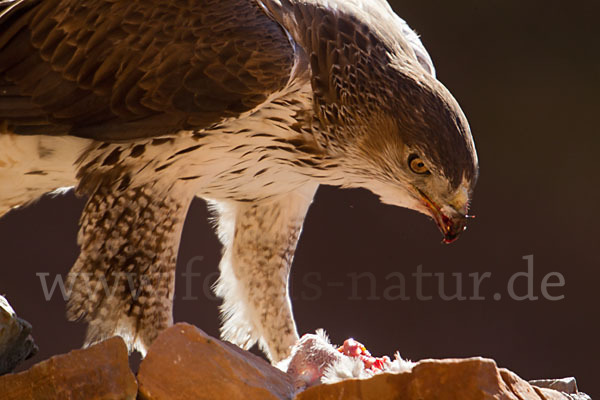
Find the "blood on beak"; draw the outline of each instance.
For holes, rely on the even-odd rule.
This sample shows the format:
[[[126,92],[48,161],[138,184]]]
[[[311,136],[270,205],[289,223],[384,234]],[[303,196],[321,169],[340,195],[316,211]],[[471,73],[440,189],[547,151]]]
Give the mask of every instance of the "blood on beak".
[[[438,227],[444,236],[443,243],[449,244],[455,241],[466,228],[466,219],[474,217],[470,216],[457,213],[454,215],[446,215],[439,206],[427,197],[424,193],[419,190],[419,192],[421,199],[435,221]]]
[[[436,220],[439,228],[442,232],[444,236],[443,243],[449,244],[455,241],[464,230],[466,230],[466,219],[467,218],[463,217],[452,219],[441,213],[442,223],[441,223]]]

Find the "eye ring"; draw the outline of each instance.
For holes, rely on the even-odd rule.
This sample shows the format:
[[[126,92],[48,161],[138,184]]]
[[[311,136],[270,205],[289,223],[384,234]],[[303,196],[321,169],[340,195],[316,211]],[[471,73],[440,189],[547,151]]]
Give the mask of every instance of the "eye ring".
[[[416,154],[413,154],[409,156],[408,160],[408,164],[409,168],[413,173],[421,175],[429,175],[430,173],[429,169],[427,167],[422,159]]]

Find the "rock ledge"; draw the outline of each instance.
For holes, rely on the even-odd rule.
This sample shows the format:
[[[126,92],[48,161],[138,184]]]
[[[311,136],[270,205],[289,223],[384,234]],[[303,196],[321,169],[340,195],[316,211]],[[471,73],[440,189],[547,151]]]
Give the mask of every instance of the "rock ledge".
[[[295,394],[293,378],[258,357],[231,344],[211,337],[192,325],[181,323],[170,327],[157,338],[142,363],[136,380],[128,366],[126,346],[121,338],[113,338],[85,349],[75,351],[43,361],[25,372],[0,376],[0,391],[3,400],[40,399],[130,399],[151,400],[203,399],[212,400],[338,400],[438,399],[478,400],[483,399],[531,400],[582,400],[591,399],[586,395],[578,392],[573,378],[526,382],[509,370],[497,367],[493,360],[483,358],[423,360],[415,364],[411,371],[397,374],[383,373],[368,379],[350,379],[337,383],[314,386]]]

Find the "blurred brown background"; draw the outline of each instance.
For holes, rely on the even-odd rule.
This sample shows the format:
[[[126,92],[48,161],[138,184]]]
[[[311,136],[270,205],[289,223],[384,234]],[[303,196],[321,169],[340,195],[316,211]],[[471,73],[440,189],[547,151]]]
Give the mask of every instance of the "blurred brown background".
[[[581,390],[600,396],[598,360],[600,356],[598,317],[600,265],[597,230],[600,222],[599,148],[600,80],[599,3],[594,1],[419,1],[391,1],[396,11],[420,33],[437,66],[438,76],[457,97],[470,121],[480,156],[481,173],[472,210],[477,216],[459,241],[449,246],[440,244],[441,238],[433,222],[414,212],[382,205],[369,192],[321,188],[310,211],[295,260],[292,286],[296,319],[301,334],[325,327],[336,344],[351,336],[363,341],[375,355],[392,354],[396,349],[409,358],[486,356],[528,379],[576,375]],[[4,292],[21,317],[31,321],[40,352],[30,363],[81,346],[85,326],[66,322],[63,299],[57,295],[46,303],[37,273],[65,274],[77,257],[76,232],[83,201],[70,194],[56,199],[45,198],[32,207],[14,212],[0,220],[0,292]],[[218,334],[218,303],[202,288],[213,282],[221,249],[208,223],[204,203],[194,202],[183,235],[177,277],[175,320],[192,322],[214,336]],[[417,300],[412,275],[420,264],[425,272],[445,272],[447,294],[457,291],[452,273],[462,273],[464,295],[474,296],[469,273],[492,273],[481,285],[482,300],[445,301],[438,295],[434,279],[428,278],[423,292],[434,297],[429,301]],[[534,254],[534,288],[538,301],[517,301],[508,297],[507,284],[511,276],[528,268],[523,256]],[[398,281],[384,278],[393,271],[405,274],[409,300],[388,300],[382,294]],[[565,295],[559,302],[542,299],[540,288],[543,277],[551,271],[563,274],[566,285],[549,289],[551,295]],[[373,272],[375,297],[366,278],[354,289],[350,273]],[[187,265],[202,276],[192,278],[189,294],[183,274]],[[526,292],[525,279],[517,279],[517,294]]]

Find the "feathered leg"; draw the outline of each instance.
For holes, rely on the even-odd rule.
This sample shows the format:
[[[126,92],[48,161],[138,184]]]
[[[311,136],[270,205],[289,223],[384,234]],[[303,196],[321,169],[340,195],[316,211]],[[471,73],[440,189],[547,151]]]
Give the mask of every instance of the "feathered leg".
[[[317,186],[312,184],[299,190],[273,199],[252,203],[223,202],[213,203],[218,215],[218,233],[224,247],[222,260],[220,264],[221,275],[216,287],[216,294],[224,299],[222,307],[223,321],[221,331],[222,337],[245,348],[250,348],[257,340],[261,348],[274,364],[288,356],[292,347],[298,339],[288,291],[288,278],[295,249],[305,216]]]
[[[172,324],[172,308],[176,262],[182,228],[192,196],[173,190],[158,193],[155,185],[132,187],[120,190],[113,185],[100,184],[90,198],[83,212],[78,240],[82,250],[68,277],[67,284],[72,290],[66,311],[70,320],[84,319],[89,324],[85,341],[86,345],[117,335],[124,338],[130,350],[136,349],[144,355],[147,348],[161,331]]]

